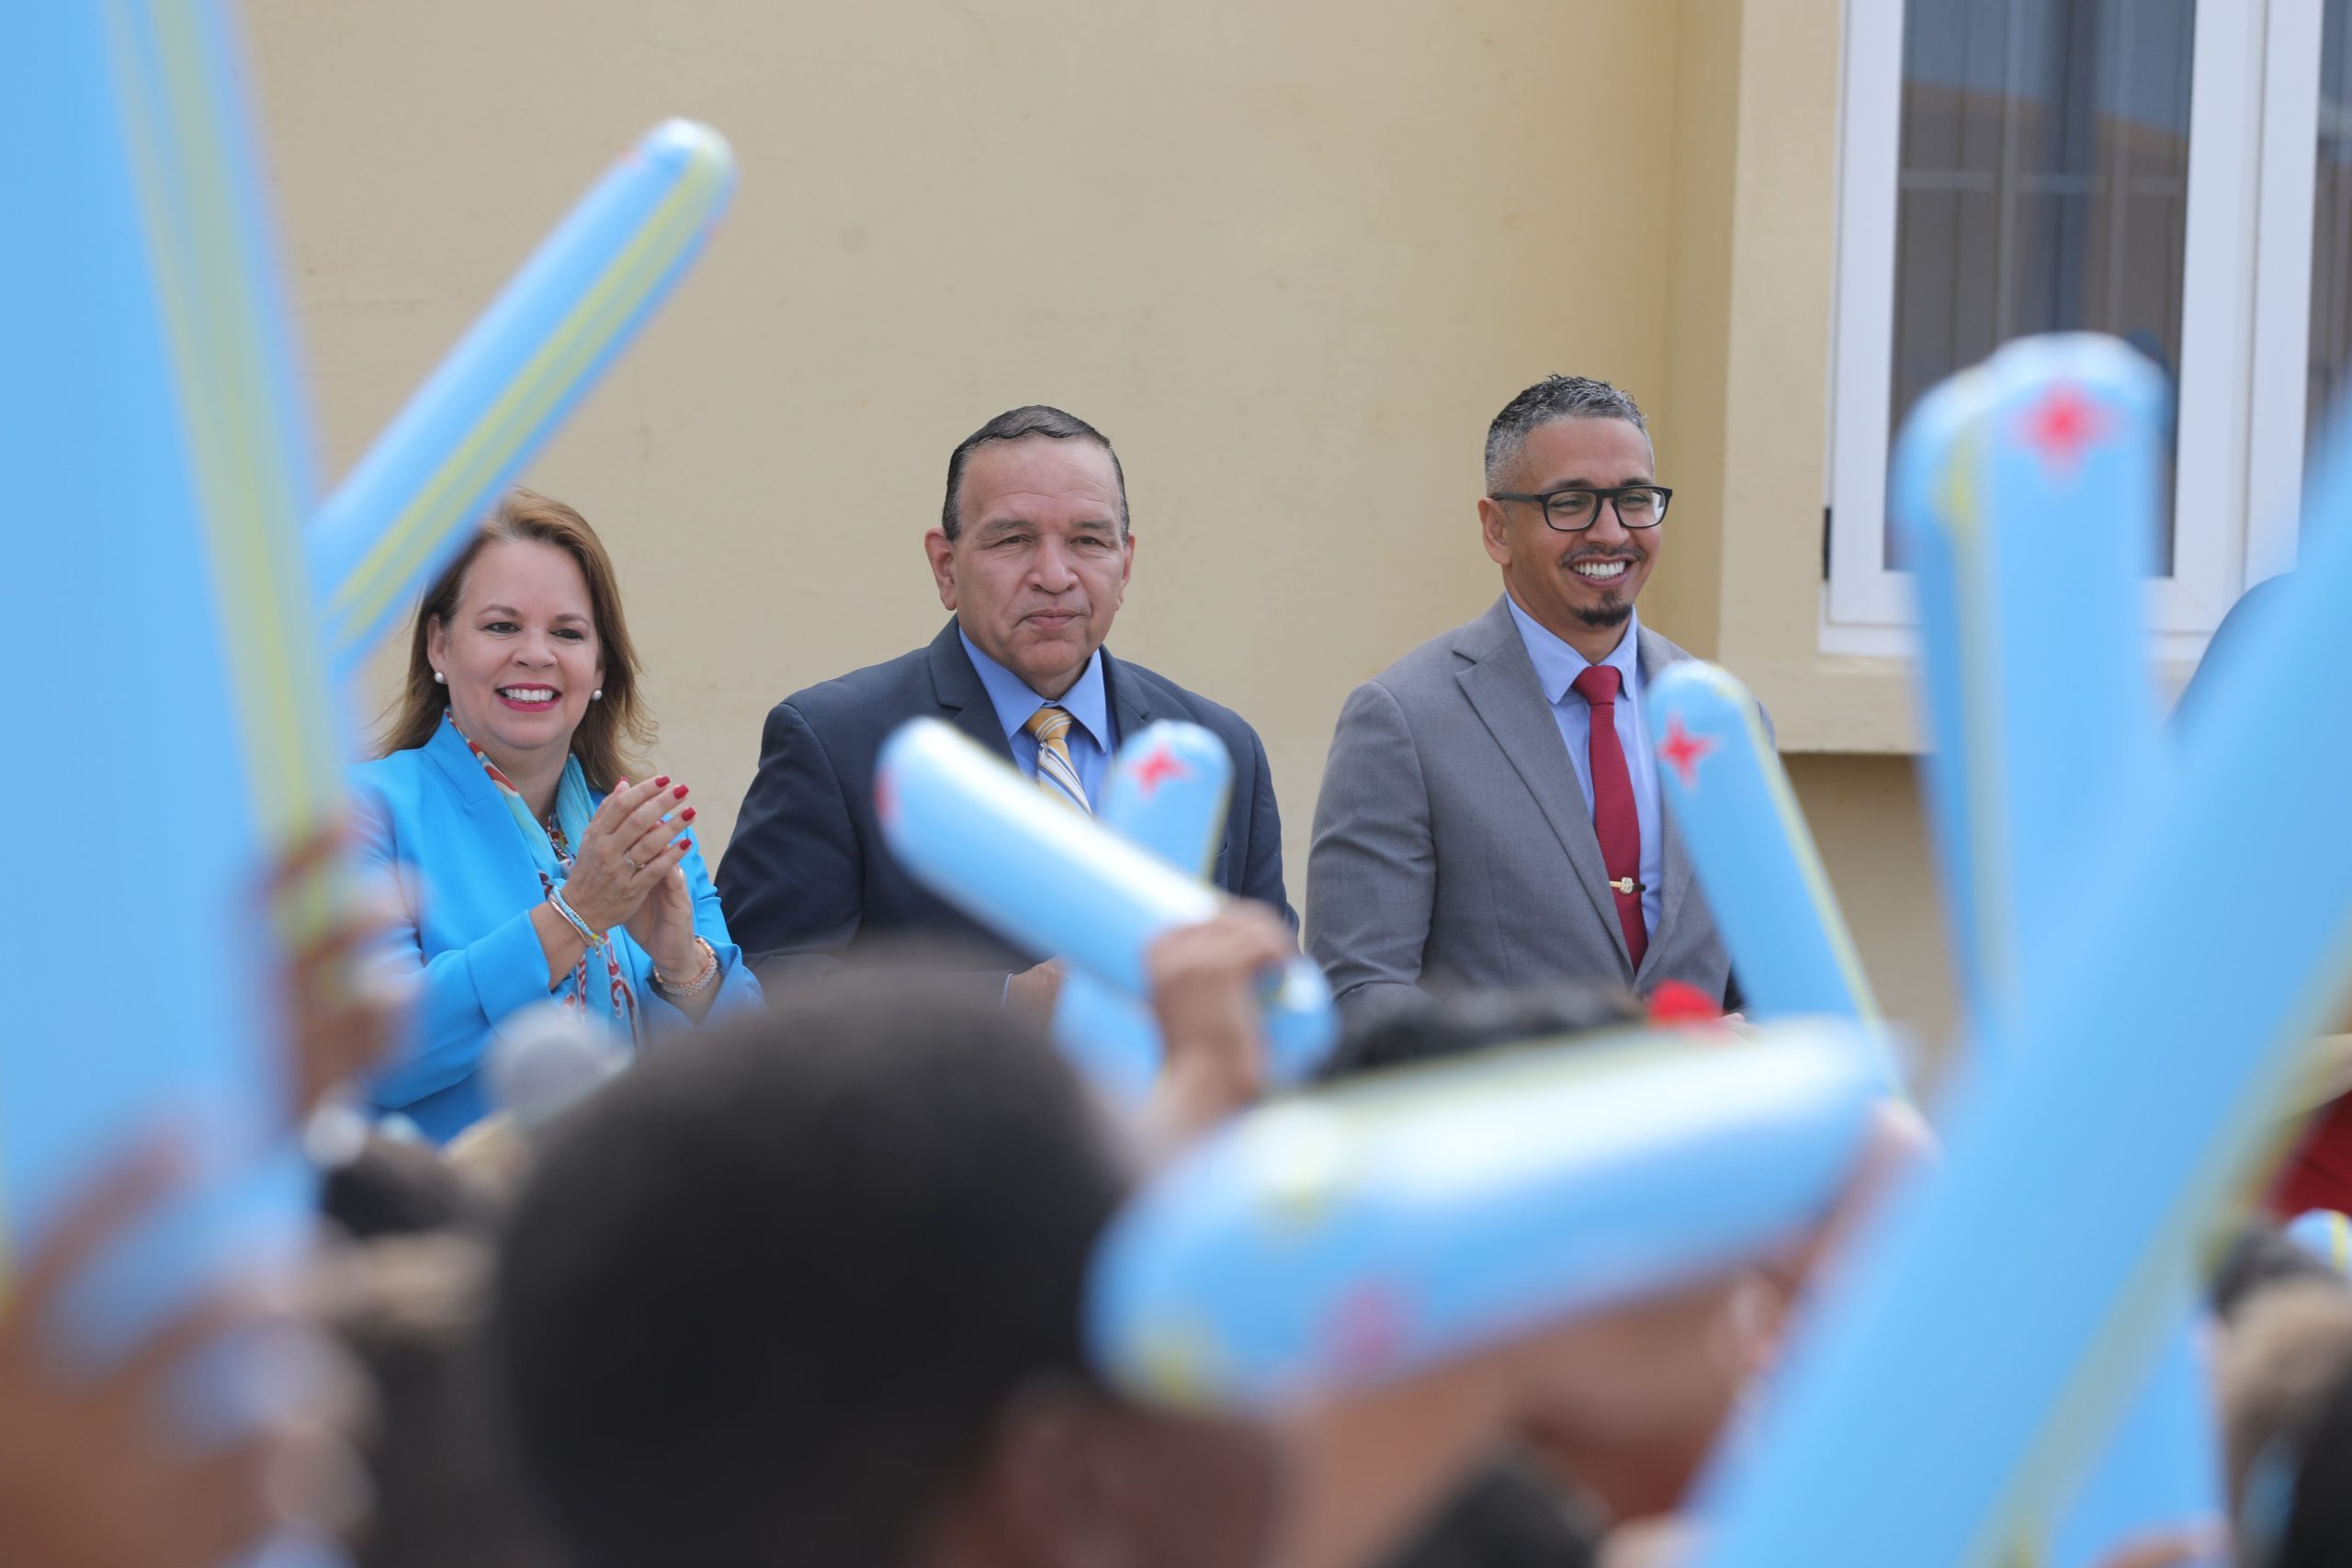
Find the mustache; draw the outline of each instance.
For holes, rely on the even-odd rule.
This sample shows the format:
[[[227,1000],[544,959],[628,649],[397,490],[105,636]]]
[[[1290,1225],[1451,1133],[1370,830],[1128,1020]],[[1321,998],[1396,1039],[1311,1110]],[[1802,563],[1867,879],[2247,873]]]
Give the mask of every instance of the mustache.
[[[1560,565],[1572,566],[1580,562],[1616,560],[1637,564],[1647,559],[1646,552],[1635,545],[1623,547],[1578,548],[1570,550],[1560,558]]]

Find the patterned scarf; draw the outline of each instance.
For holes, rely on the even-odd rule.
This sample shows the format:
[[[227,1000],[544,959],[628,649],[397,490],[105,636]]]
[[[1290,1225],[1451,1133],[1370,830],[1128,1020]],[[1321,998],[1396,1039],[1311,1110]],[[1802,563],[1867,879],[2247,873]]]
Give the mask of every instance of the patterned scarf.
[[[455,723],[453,714],[444,715],[505,801],[538,870],[544,897],[567,878],[574,862],[571,848],[584,832],[594,806],[577,756],[567,756],[558,787],[553,822],[542,824],[508,778]],[[638,1003],[632,985],[617,961],[617,935],[600,949],[585,949],[563,991],[563,1007],[587,1010],[591,995],[597,995],[615,1031],[638,1044]],[[592,979],[591,960],[601,953],[605,983],[599,987]]]

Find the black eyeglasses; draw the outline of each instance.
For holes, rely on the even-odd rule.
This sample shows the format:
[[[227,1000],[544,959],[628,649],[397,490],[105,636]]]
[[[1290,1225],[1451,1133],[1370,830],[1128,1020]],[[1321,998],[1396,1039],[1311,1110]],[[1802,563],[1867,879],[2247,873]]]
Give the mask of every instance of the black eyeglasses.
[[[1603,500],[1612,502],[1621,526],[1630,531],[1653,527],[1662,521],[1673,492],[1669,488],[1648,485],[1632,485],[1610,489],[1567,488],[1542,493],[1493,492],[1487,499],[1498,502],[1521,502],[1541,505],[1546,524],[1556,531],[1577,532],[1589,528],[1597,521]]]

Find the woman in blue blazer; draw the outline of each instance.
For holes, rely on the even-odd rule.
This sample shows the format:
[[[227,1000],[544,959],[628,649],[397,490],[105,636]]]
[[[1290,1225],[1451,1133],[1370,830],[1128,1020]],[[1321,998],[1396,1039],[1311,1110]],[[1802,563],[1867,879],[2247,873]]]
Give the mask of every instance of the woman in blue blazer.
[[[668,1029],[759,1000],[759,988],[729,937],[695,837],[688,787],[663,775],[629,782],[628,755],[651,739],[609,556],[580,513],[560,502],[517,489],[424,595],[413,628],[409,673],[380,758],[355,770],[359,854],[396,878],[408,916],[386,962],[422,976],[417,1037],[370,1085],[379,1109],[404,1113],[435,1141],[447,1141],[489,1111],[481,1075],[485,1053],[502,1024],[522,1010],[552,1001],[606,1025],[632,1049]]]

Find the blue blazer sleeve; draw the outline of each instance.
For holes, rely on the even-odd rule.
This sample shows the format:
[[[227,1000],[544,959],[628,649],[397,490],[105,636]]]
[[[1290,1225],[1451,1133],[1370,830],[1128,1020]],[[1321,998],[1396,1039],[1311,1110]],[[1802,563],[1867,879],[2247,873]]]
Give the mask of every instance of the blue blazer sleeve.
[[[466,920],[481,908],[488,859],[469,863],[469,852],[488,850],[459,818],[435,823],[448,831],[448,840],[423,829],[426,809],[416,790],[400,787],[419,782],[414,773],[386,771],[382,776],[362,779],[354,792],[356,857],[362,865],[389,877],[399,889],[404,918],[376,953],[374,963],[411,981],[416,988],[415,1013],[405,1051],[374,1077],[370,1097],[384,1109],[401,1109],[469,1078],[479,1069],[493,1023],[548,996],[546,954],[529,917],[537,897],[509,898],[501,919]],[[474,928],[463,942],[445,941],[451,921]]]
[[[453,786],[441,763],[424,752],[403,752],[360,767],[354,776],[356,857],[391,878],[405,915],[372,960],[412,981],[417,994],[405,1049],[374,1076],[368,1092],[379,1109],[410,1112],[429,1135],[446,1139],[490,1110],[478,1075],[496,1028],[515,1012],[555,995],[532,914],[543,900],[539,877],[503,802]],[[723,970],[711,1014],[758,1004],[761,990],[731,938],[695,834],[695,847],[682,864],[695,899],[696,930],[710,944]],[[616,931],[613,942],[650,1035],[687,1025],[685,1016],[650,986],[651,961],[625,931]]]

